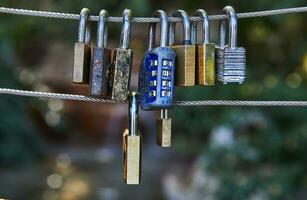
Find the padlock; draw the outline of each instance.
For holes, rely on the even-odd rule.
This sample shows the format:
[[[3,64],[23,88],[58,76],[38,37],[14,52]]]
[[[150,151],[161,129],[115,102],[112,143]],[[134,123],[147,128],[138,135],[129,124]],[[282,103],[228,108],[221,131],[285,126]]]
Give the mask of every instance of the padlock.
[[[171,48],[175,51],[176,55],[176,59],[175,82],[175,86],[194,86],[195,84],[195,45],[191,45],[191,38],[190,21],[188,16],[186,12],[182,10],[178,10],[171,16],[176,17],[178,17],[182,18],[184,37],[183,43],[180,45],[174,45],[174,43],[175,37],[174,32],[176,28],[176,23],[174,23],[174,22],[170,24],[169,33],[169,44]]]
[[[131,70],[133,58],[133,51],[130,49],[128,49],[129,43],[130,28],[131,14],[131,10],[125,9],[123,13],[123,24],[121,34],[120,43],[120,47],[115,49],[113,52],[113,59],[111,67],[110,77],[111,93],[111,99],[118,101],[124,101],[127,99],[129,91],[130,83]]]
[[[219,81],[225,84],[230,83],[237,83],[242,84],[246,77],[246,52],[245,48],[241,47],[237,47],[237,16],[232,6],[226,6],[222,11],[227,14],[228,19],[229,23],[229,34],[228,45],[225,44],[226,37],[226,33],[225,29],[226,27],[225,20],[221,20],[219,27],[219,45],[216,49],[216,59],[217,73],[217,77]]]
[[[143,110],[161,109],[161,116],[165,116],[168,111],[167,108],[172,108],[173,98],[174,77],[175,65],[175,60],[176,56],[175,51],[165,45],[169,44],[168,43],[168,18],[166,14],[163,10],[157,10],[153,15],[153,17],[160,17],[160,46],[154,48],[155,40],[156,27],[156,23],[151,23],[149,27],[149,47],[145,54],[142,64],[140,68],[140,79],[139,90],[141,94],[141,105]],[[170,147],[171,125],[171,119],[167,119],[167,114],[166,117],[162,117],[157,120],[157,143],[162,147]]]
[[[123,134],[123,178],[126,184],[138,184],[140,183],[141,175],[141,136],[140,132],[138,128],[138,106],[137,93],[133,91],[130,96],[129,103],[129,129],[126,129]]]
[[[156,23],[151,23],[149,26],[149,45],[148,49],[145,53],[142,64],[140,68],[139,87],[141,106],[143,110],[150,110],[172,108],[173,98],[174,75],[175,67],[175,60],[176,54],[171,48],[167,47],[168,41],[168,18],[166,14],[163,10],[157,10],[153,15],[154,18],[159,16],[160,20],[160,43],[159,47],[154,47],[155,41]]]
[[[210,38],[209,19],[207,13],[202,9],[198,9],[195,14],[197,16],[201,17],[202,21],[202,44],[197,44],[197,29],[198,21],[194,21],[192,25],[192,33],[191,38],[192,44],[196,44],[196,70],[195,68],[196,73],[195,82],[199,85],[214,85],[215,81],[215,44],[209,42]]]
[[[78,35],[78,40],[76,44],[75,42],[74,54],[74,58],[73,79],[73,83],[83,84],[87,84],[89,81],[89,72],[91,56],[90,35],[90,25],[88,21],[90,14],[90,10],[86,8],[81,9],[79,26]]]
[[[168,110],[166,109],[162,109],[160,113],[160,118],[157,119],[157,144],[161,146],[162,147],[170,147],[171,145],[171,136],[172,120],[168,115]]]
[[[111,50],[107,48],[107,36],[108,32],[107,27],[107,19],[108,15],[107,11],[103,10],[100,11],[97,32],[97,47],[93,47],[93,53],[91,62],[90,79],[90,95],[97,97],[105,97],[108,95],[109,91],[109,76],[108,78],[109,69],[111,62]]]

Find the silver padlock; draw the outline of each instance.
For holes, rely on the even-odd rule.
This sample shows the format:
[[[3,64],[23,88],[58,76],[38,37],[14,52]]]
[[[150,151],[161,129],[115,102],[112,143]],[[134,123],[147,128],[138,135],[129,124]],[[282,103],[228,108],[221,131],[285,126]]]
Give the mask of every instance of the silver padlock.
[[[216,49],[216,57],[217,75],[217,79],[221,82],[225,84],[232,83],[237,83],[242,84],[246,77],[246,52],[245,48],[241,47],[237,47],[237,16],[232,6],[226,6],[222,11],[227,14],[229,27],[229,38],[228,45],[226,45],[226,20],[221,20],[219,27],[219,43]]]

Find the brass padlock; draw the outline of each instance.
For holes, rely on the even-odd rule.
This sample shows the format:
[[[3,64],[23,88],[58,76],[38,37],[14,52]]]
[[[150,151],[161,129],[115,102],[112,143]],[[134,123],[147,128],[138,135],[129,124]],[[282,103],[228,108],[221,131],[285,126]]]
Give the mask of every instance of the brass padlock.
[[[89,81],[89,72],[91,55],[90,38],[90,26],[88,20],[88,19],[90,15],[90,10],[86,8],[81,9],[79,26],[78,35],[78,40],[76,44],[75,42],[74,54],[74,58],[73,79],[73,83],[83,84],[87,84]]]
[[[192,34],[191,38],[192,44],[196,44],[196,84],[201,85],[214,85],[215,81],[215,44],[209,42],[210,38],[209,19],[207,13],[202,9],[198,9],[195,14],[196,15],[202,18],[202,39],[203,43],[201,44],[197,44],[197,27],[198,21],[195,21],[192,25]]]
[[[120,47],[115,49],[113,52],[113,60],[110,75],[111,95],[111,99],[118,101],[125,101],[127,98],[129,93],[130,83],[131,70],[133,58],[133,51],[130,49],[128,49],[129,43],[130,28],[131,14],[131,10],[125,9],[123,13],[123,24],[121,34],[120,43]]]
[[[174,32],[176,28],[176,23],[174,22],[170,24],[169,29],[169,44],[171,48],[175,51],[176,55],[176,59],[175,82],[175,86],[194,86],[195,84],[195,45],[192,45],[191,42],[190,22],[189,18],[187,14],[184,10],[178,10],[171,16],[175,17],[179,17],[182,18],[184,37],[183,43],[180,45],[174,45],[175,37]]]
[[[157,144],[161,146],[162,147],[170,147],[171,145],[171,131],[172,119],[168,117],[168,110],[166,109],[164,109],[160,111],[160,118],[157,119]]]
[[[123,134],[123,178],[126,184],[138,184],[140,183],[141,173],[141,135],[138,129],[138,106],[137,93],[133,91],[130,96],[129,105],[129,129],[126,129]]]
[[[111,62],[111,49],[106,48],[107,46],[107,38],[108,34],[107,25],[107,19],[108,15],[107,11],[103,10],[101,10],[99,15],[97,39],[97,47],[93,47],[93,53],[91,62],[90,79],[90,95],[97,97],[105,97],[109,92],[109,76],[108,78],[109,69]]]

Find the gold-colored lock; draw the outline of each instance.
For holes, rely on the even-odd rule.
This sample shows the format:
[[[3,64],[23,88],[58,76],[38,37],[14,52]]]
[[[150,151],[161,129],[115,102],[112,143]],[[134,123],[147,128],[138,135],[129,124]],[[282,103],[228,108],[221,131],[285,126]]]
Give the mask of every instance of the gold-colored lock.
[[[123,136],[123,163],[122,161],[123,167],[123,178],[126,184],[138,184],[140,183],[141,173],[141,135],[138,129],[138,112],[137,93],[133,91],[130,96],[129,109],[129,130],[127,129],[124,131]]]
[[[81,11],[80,15],[80,19],[78,35],[78,40],[76,44],[75,42],[74,54],[74,58],[73,79],[73,83],[84,84],[90,83],[89,82],[89,76],[91,57],[90,34],[90,26],[88,20],[88,19],[90,15],[90,10],[84,7]]]
[[[157,119],[157,144],[161,146],[162,147],[170,147],[171,145],[171,131],[172,119],[168,117],[168,110],[166,109],[162,109],[160,113],[160,118]]]
[[[190,21],[188,16],[186,12],[182,10],[178,10],[171,16],[175,17],[179,17],[182,18],[182,22],[184,35],[184,40],[182,44],[180,45],[174,45],[175,38],[175,34],[174,34],[176,27],[176,23],[171,23],[169,27],[169,46],[175,51],[176,55],[175,81],[175,86],[194,86],[195,84],[195,45],[191,45]]]
[[[209,23],[209,19],[207,13],[202,9],[198,9],[195,15],[201,17],[203,23],[202,26],[203,30],[202,31],[203,43],[201,44],[195,44],[197,43],[197,27],[198,21],[195,21],[192,25],[192,34],[191,38],[192,44],[196,45],[196,84],[201,85],[214,85],[215,81],[215,44],[209,42],[210,34]]]

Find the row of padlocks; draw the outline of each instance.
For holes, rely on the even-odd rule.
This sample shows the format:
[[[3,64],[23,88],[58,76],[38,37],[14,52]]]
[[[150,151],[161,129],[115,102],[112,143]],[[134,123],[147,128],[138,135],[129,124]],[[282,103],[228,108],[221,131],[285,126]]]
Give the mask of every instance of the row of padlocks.
[[[89,92],[91,96],[119,101],[125,101],[129,98],[129,129],[124,131],[123,140],[123,174],[126,184],[138,184],[140,180],[141,150],[141,137],[138,127],[138,108],[140,103],[142,110],[160,110],[161,114],[157,121],[157,143],[162,147],[171,147],[171,120],[168,116],[168,109],[172,109],[174,86],[214,85],[216,79],[224,84],[231,83],[243,83],[245,79],[246,53],[244,47],[237,47],[237,16],[232,6],[226,6],[222,11],[228,15],[229,33],[228,45],[226,42],[226,20],[221,20],[219,28],[219,44],[215,45],[209,41],[209,20],[205,10],[197,9],[195,16],[202,18],[203,39],[202,43],[197,43],[197,21],[190,23],[189,17],[185,11],[179,9],[171,16],[181,18],[183,27],[184,37],[182,44],[174,44],[175,38],[176,22],[169,22],[167,15],[163,10],[157,10],[152,17],[160,17],[160,46],[155,48],[156,23],[150,23],[148,32],[149,36],[148,49],[145,53],[139,72],[139,92],[129,92],[130,86],[130,78],[133,56],[133,50],[129,49],[129,40],[131,16],[131,10],[125,9],[123,13],[123,23],[119,47],[113,50],[107,48],[107,40],[108,34],[107,25],[108,13],[104,9],[100,12],[98,24],[98,34],[96,46],[90,46],[90,27],[88,21],[91,12],[85,8],[81,10],[79,28],[78,41],[75,45],[75,51],[73,75],[73,82],[80,84],[89,84]]]

